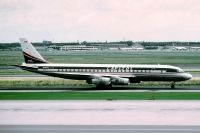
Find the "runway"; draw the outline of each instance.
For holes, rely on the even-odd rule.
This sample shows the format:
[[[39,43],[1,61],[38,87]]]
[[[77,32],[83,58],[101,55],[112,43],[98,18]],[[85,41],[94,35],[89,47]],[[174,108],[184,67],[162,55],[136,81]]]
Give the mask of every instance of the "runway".
[[[151,101],[139,100],[141,101],[133,100],[135,101],[127,100],[108,101],[100,100],[82,100],[43,100],[45,101],[39,100],[32,101],[30,100],[27,101],[21,100],[16,101],[12,100],[6,101],[0,101],[0,125],[181,125],[179,126],[188,125],[193,125],[200,126],[200,101],[173,101],[175,100],[167,101]]]
[[[0,133],[37,133],[41,132],[48,133],[64,133],[68,132],[73,133],[173,133],[171,132],[180,133],[200,133],[200,101],[146,101],[142,100],[138,101],[92,101],[77,101],[79,100],[69,101],[48,100],[42,101],[38,100],[34,101],[11,101],[0,101]]]
[[[25,125],[1,125],[0,128],[0,132],[3,133],[36,133],[40,132],[51,133],[64,133],[68,132],[73,133],[164,133],[170,133],[174,132],[179,133],[199,133],[200,131],[200,126],[173,126],[165,125],[161,126],[157,125],[140,125],[142,126],[134,125],[58,125]]]
[[[103,89],[98,89],[94,87],[69,87],[65,86],[67,87],[49,87],[51,88],[45,87],[0,87],[0,92],[200,92],[200,87],[198,86],[192,86],[176,87],[175,89],[171,89],[166,87],[131,87],[114,87],[110,89],[105,88],[107,89],[101,88]]]

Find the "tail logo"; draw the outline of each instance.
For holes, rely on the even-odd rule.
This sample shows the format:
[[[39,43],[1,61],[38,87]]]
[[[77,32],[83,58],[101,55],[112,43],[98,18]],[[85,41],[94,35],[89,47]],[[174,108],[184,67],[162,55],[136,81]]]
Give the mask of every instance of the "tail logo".
[[[30,55],[30,54],[27,53],[23,51],[24,58],[26,63],[48,63],[46,61],[42,60]]]
[[[20,43],[22,48],[22,52],[26,63],[48,63],[40,54],[35,48],[28,40],[24,38],[20,38]]]

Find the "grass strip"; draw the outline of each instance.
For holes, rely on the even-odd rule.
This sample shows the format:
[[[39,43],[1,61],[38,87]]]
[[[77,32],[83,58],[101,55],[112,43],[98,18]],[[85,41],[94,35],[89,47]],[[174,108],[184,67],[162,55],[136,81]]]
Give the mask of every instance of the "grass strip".
[[[200,100],[200,92],[1,92],[0,95],[0,100]]]
[[[96,85],[91,85],[86,83],[86,82],[82,80],[82,81],[73,80],[61,79],[33,79],[31,80],[0,80],[0,87],[89,87],[94,86]],[[164,87],[168,86],[168,87],[170,86],[170,82],[141,82],[143,83],[130,84],[129,87],[147,87],[160,86]],[[188,81],[178,82],[177,81],[176,86],[200,86],[200,80],[190,80]]]

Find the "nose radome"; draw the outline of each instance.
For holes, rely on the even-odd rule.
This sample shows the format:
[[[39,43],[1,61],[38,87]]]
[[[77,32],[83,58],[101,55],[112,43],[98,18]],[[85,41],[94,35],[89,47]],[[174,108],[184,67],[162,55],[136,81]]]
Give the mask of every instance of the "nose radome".
[[[192,78],[192,75],[188,73],[186,73],[185,76],[185,78],[189,80],[190,79]]]

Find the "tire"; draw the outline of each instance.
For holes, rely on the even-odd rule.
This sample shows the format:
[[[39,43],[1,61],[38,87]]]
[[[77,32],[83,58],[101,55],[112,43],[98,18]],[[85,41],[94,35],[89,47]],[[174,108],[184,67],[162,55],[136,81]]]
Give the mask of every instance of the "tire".
[[[175,82],[172,82],[171,85],[171,89],[175,89]]]

